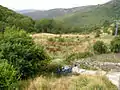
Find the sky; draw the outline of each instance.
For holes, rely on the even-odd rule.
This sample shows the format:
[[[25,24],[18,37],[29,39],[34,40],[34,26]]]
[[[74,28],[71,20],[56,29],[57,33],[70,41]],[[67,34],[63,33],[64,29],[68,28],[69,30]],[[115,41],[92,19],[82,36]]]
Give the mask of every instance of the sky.
[[[0,0],[0,5],[10,8],[10,9],[17,10],[30,9],[45,10],[57,8],[68,8],[80,6],[93,5],[102,4],[107,2],[111,0]]]

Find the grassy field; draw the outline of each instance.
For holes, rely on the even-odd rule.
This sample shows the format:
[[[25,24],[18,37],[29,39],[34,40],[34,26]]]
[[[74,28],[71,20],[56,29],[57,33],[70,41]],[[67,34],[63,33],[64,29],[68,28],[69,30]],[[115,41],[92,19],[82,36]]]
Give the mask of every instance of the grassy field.
[[[114,37],[110,35],[102,35],[98,38],[95,38],[95,33],[87,34],[88,35],[74,34],[61,34],[63,35],[57,34],[53,34],[41,33],[39,34],[33,34],[32,36],[36,44],[44,46],[46,51],[49,53],[52,58],[52,63],[64,63],[62,64],[66,63],[63,61],[67,59],[65,58],[74,53],[78,53],[89,52],[93,52],[92,49],[93,51],[92,47],[95,42],[99,40],[105,42],[108,46],[110,43],[110,42]],[[108,81],[104,76],[91,76],[87,75],[71,76],[66,76],[60,77],[58,78],[53,75],[48,77],[42,76],[36,78],[32,80],[27,81],[21,84],[23,88],[23,86],[24,86],[23,90],[117,90],[117,88]],[[112,58],[113,59],[116,59],[116,61],[114,60],[114,62],[118,62],[120,61],[117,59],[116,58],[114,54],[106,54],[104,55],[97,55],[90,57],[92,61],[99,61],[104,62],[109,61],[107,62],[112,62]],[[87,59],[88,58],[84,59],[87,60]],[[30,83],[27,83],[28,82]]]
[[[90,51],[88,52],[93,52],[92,49],[93,44],[97,41],[99,41],[97,40],[103,41],[107,44],[111,43],[110,42],[113,38],[113,36],[109,35],[101,35],[101,37],[97,38],[95,38],[95,33],[88,34],[84,35],[78,34],[61,34],[63,35],[57,34],[53,34],[42,33],[38,34],[35,34],[32,36],[34,40],[36,43],[44,46],[46,50],[50,55],[53,58],[54,62],[57,58],[57,60],[59,59],[63,60],[70,55],[74,53],[85,52]]]
[[[100,76],[91,76],[81,75],[79,76],[66,76],[58,78],[54,77],[45,77],[41,76],[34,79],[35,80],[28,81],[30,82],[27,87],[21,89],[26,90],[117,90],[116,86],[115,86],[109,82],[107,78]]]

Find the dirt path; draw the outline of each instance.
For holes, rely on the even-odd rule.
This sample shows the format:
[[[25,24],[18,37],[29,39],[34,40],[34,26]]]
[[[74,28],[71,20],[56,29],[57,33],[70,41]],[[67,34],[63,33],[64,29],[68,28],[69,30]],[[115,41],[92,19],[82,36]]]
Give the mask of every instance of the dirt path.
[[[120,72],[112,72],[110,73],[109,73],[106,75],[109,80],[115,85],[116,85],[118,88],[120,83],[119,80],[120,76]]]
[[[115,85],[119,88],[120,84],[120,79],[119,81],[120,76],[120,72],[110,72],[106,73],[105,71],[97,71],[91,70],[79,69],[79,73],[78,71],[79,74],[92,75],[104,75]]]

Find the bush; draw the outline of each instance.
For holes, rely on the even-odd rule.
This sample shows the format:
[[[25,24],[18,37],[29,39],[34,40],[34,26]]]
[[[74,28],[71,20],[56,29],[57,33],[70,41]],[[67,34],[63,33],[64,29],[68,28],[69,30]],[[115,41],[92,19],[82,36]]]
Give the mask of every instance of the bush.
[[[59,37],[58,40],[58,42],[65,42],[66,41],[65,38],[63,38]]]
[[[17,75],[17,71],[13,68],[13,66],[7,63],[6,60],[0,60],[0,89],[3,88],[3,90],[6,88],[6,89],[10,88],[9,89],[14,87],[14,84],[17,83],[18,79],[16,76]],[[4,61],[6,62],[3,62]]]
[[[52,42],[56,42],[56,39],[54,38],[48,38],[48,41]]]
[[[8,28],[4,33],[3,37],[2,35],[0,36],[4,38],[0,38],[0,58],[8,60],[8,63],[13,65],[19,72],[22,77],[26,77],[33,76],[37,74],[42,71],[49,62],[50,59],[46,52],[44,51],[43,47],[35,45],[32,39],[29,34],[28,34],[24,31],[20,30],[16,30]]]
[[[96,33],[95,38],[101,37],[100,36],[101,33],[99,29]]]
[[[93,54],[89,52],[86,52],[82,53],[74,53],[68,56],[66,59],[66,60],[69,64],[70,62],[75,60],[76,59],[86,58],[89,57],[93,56]]]
[[[120,36],[116,37],[111,41],[111,48],[110,46],[111,51],[115,53],[119,53],[120,51]]]
[[[93,45],[94,53],[98,54],[102,54],[107,53],[107,47],[104,43],[103,41],[98,41]]]
[[[49,64],[48,66],[47,64],[46,71],[46,72],[51,73],[57,73],[57,70],[62,68],[62,65],[60,64]]]

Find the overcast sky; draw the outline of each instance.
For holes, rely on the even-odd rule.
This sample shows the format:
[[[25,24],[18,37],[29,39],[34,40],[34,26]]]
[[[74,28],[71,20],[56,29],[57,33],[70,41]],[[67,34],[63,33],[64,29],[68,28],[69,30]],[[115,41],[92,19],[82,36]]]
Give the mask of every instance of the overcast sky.
[[[28,9],[33,9],[46,10],[56,8],[68,8],[80,6],[93,5],[102,4],[107,2],[111,0],[0,0],[0,5],[2,5],[11,9],[17,10]]]

